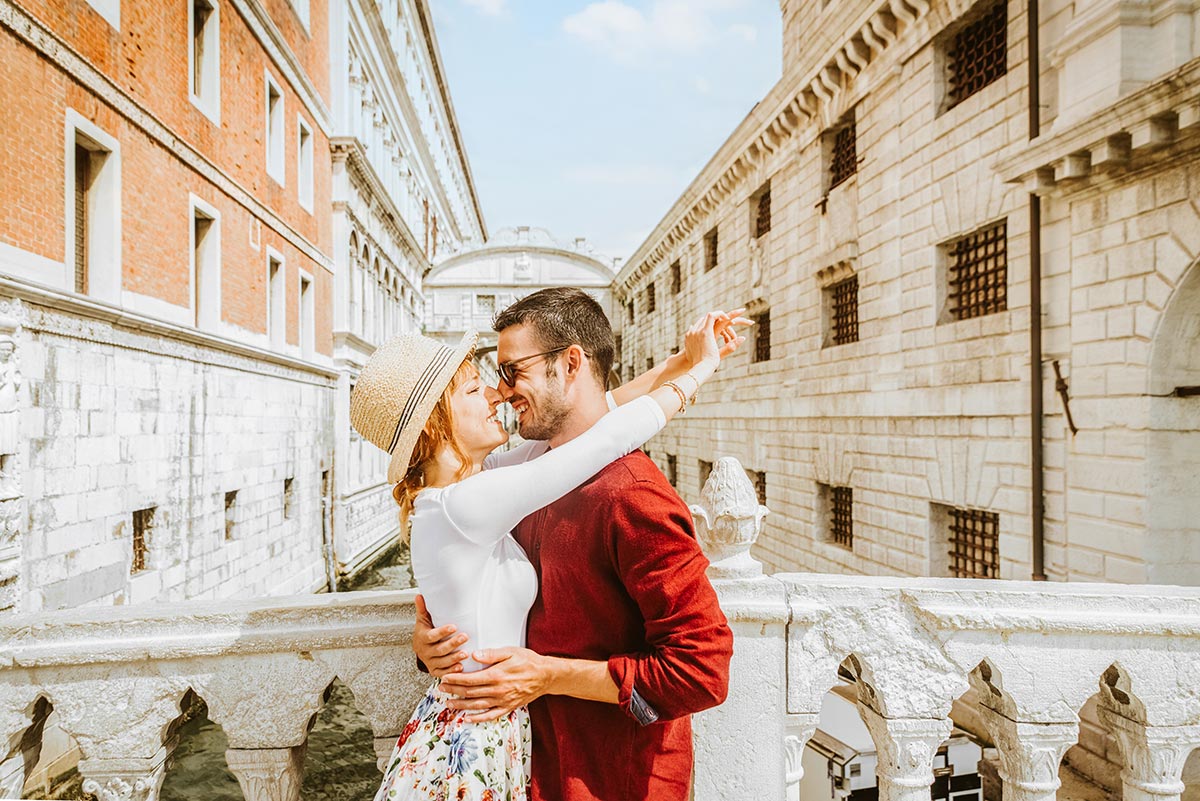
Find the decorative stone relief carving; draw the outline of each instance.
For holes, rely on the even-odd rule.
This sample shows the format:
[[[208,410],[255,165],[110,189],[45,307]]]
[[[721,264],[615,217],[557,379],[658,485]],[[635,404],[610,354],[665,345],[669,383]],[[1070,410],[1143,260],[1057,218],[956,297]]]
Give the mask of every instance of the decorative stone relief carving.
[[[986,706],[980,706],[980,716],[999,751],[1000,763],[1000,775],[1004,785],[1006,801],[1054,801],[1060,784],[1059,769],[1063,754],[1078,741],[1079,727],[1077,722],[1039,723],[1014,721]]]
[[[307,743],[288,748],[244,749],[227,749],[225,756],[230,769],[238,779],[246,801],[299,801]]]
[[[1192,751],[1200,747],[1200,725],[1182,726],[1150,726],[1127,717],[1107,706],[1097,708],[1101,721],[1114,736],[1125,765],[1121,773],[1123,787],[1122,801],[1177,801],[1185,788],[1182,778],[1183,765]]]
[[[763,519],[770,511],[758,502],[754,488],[739,462],[729,456],[718,459],[701,493],[701,503],[690,507],[702,548],[712,563],[709,569],[709,576],[714,579],[725,579],[755,577],[762,574],[762,564],[751,557],[749,552],[761,532]]]
[[[789,785],[797,784],[803,777],[804,773],[802,763],[804,749],[819,725],[819,714],[815,713],[789,714],[785,725],[787,733],[784,739],[786,766],[785,782]]]
[[[84,778],[82,786],[83,791],[95,795],[98,801],[156,801],[165,775],[167,758],[176,743],[172,742],[167,746],[161,747],[153,756],[146,758],[113,758],[80,760],[79,771]]]
[[[953,727],[949,718],[936,719],[920,718],[885,718],[869,706],[859,703],[858,708],[876,746],[878,756],[877,773],[880,801],[927,801],[933,780],[933,758],[940,744],[948,738]]]

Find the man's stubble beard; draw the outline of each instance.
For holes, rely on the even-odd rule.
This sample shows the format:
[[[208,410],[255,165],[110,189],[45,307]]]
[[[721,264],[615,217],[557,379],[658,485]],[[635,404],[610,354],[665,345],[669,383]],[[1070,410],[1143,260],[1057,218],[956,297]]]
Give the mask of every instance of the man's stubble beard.
[[[552,380],[547,383],[546,390],[539,398],[537,418],[526,423],[522,420],[518,421],[518,433],[525,440],[550,440],[561,431],[572,412],[572,407],[564,400],[560,384]]]

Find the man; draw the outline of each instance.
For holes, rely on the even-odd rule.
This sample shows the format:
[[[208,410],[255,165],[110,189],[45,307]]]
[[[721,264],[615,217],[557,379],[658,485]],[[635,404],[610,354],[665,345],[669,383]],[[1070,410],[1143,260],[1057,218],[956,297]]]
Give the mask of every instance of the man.
[[[526,518],[513,533],[539,574],[539,595],[528,616],[527,648],[504,648],[471,655],[489,668],[475,673],[461,673],[464,637],[419,619],[413,642],[418,656],[443,681],[442,688],[460,698],[451,705],[476,712],[476,720],[490,719],[527,703],[533,728],[531,799],[535,801],[611,801],[633,799],[684,801],[689,797],[692,762],[690,714],[724,702],[733,638],[705,572],[708,564],[695,539],[689,511],[650,459],[638,450],[613,463],[572,493]],[[509,307],[495,321],[503,380],[497,388],[516,412],[522,437],[547,443],[535,455],[573,439],[594,424],[608,409],[605,388],[613,359],[612,329],[598,303],[578,289],[555,288],[534,293]],[[503,466],[505,453],[490,458],[489,467]]]

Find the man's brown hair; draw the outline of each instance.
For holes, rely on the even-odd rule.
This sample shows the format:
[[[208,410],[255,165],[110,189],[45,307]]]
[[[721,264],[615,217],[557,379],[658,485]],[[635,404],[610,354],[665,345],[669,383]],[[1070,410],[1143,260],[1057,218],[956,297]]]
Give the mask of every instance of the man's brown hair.
[[[580,289],[568,287],[558,287],[540,290],[517,301],[499,313],[492,324],[498,333],[510,326],[528,324],[532,329],[541,349],[550,350],[578,345],[588,354],[593,374],[601,387],[606,389],[614,358],[614,339],[610,323],[601,306],[596,300]],[[545,358],[548,370],[556,361],[558,354],[551,354]]]

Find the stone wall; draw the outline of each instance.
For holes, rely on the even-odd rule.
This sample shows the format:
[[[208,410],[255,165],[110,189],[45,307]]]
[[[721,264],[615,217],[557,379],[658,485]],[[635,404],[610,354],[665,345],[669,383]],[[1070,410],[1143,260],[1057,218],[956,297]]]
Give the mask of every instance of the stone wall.
[[[770,358],[755,360],[755,334],[704,389],[696,408],[646,446],[665,470],[674,456],[682,495],[692,498],[702,483],[701,464],[729,454],[766,476],[766,496],[773,511],[755,553],[770,569],[945,576],[948,544],[944,506],[998,513],[999,577],[1024,579],[1032,574],[1030,359],[1031,192],[1041,197],[1046,572],[1051,579],[1200,581],[1200,494],[1194,490],[1200,451],[1186,446],[1197,430],[1198,399],[1161,397],[1197,381],[1195,360],[1172,363],[1178,379],[1157,379],[1151,356],[1162,349],[1162,309],[1179,307],[1173,338],[1190,353],[1200,349],[1194,287],[1186,301],[1185,273],[1197,274],[1200,168],[1193,108],[1200,93],[1189,77],[1199,62],[1141,88],[1126,86],[1122,104],[1084,117],[1058,118],[1056,93],[1047,90],[1043,136],[1029,143],[1025,4],[1007,3],[1007,71],[995,81],[947,109],[946,39],[987,3],[785,4],[785,20],[824,13],[835,54],[788,39],[785,77],[745,121],[622,270],[615,285],[623,328],[622,366],[639,370],[679,346],[683,328],[706,309],[748,306],[770,314]],[[1000,221],[1006,225],[1006,301],[1001,311],[956,321],[948,308],[948,244]],[[858,279],[858,341],[833,344],[830,287],[853,276]],[[831,543],[821,484],[853,488],[853,545]],[[856,123],[855,174],[830,190],[831,134],[851,119]],[[1088,171],[1078,163],[1078,149],[1115,136],[1132,156],[1110,168]],[[1049,2],[1041,9],[1043,48],[1049,51],[1070,10]],[[756,197],[770,186],[770,232],[755,236]],[[1079,433],[1069,433],[1053,370],[1058,361]],[[718,265],[706,270],[704,236],[717,229]],[[1029,154],[1057,146],[1054,158],[1027,164]],[[674,294],[669,270],[679,260],[683,287]],[[1052,90],[1055,68],[1045,61],[1041,83]],[[647,311],[647,285],[656,283],[656,310]]]
[[[18,475],[10,490],[24,506],[19,537],[22,565],[18,606],[22,611],[199,598],[211,599],[311,592],[326,585],[323,538],[328,535],[322,509],[323,473],[332,470],[333,375],[294,363],[279,363],[221,348],[217,342],[181,341],[145,326],[83,316],[76,305],[5,300],[6,315],[20,322],[16,352],[21,377],[20,450]],[[144,564],[135,564],[135,528],[146,544]],[[153,516],[139,520],[136,511],[154,508]]]

